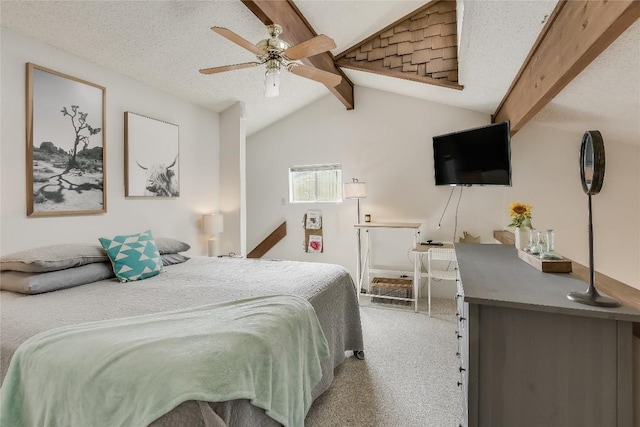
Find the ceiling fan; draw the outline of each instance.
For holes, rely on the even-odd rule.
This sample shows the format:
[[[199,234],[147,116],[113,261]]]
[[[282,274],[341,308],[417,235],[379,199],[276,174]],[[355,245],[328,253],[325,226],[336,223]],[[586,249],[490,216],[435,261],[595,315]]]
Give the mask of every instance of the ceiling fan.
[[[215,26],[210,29],[258,56],[257,61],[203,69],[198,71],[203,74],[212,74],[262,65],[266,65],[265,82],[265,97],[279,96],[279,73],[282,68],[296,75],[317,81],[331,87],[338,85],[342,79],[340,75],[299,64],[295,61],[327,51],[336,47],[335,41],[323,34],[293,46],[278,38],[282,31],[282,27],[276,24],[266,26],[270,37],[262,40],[254,45],[229,29]]]

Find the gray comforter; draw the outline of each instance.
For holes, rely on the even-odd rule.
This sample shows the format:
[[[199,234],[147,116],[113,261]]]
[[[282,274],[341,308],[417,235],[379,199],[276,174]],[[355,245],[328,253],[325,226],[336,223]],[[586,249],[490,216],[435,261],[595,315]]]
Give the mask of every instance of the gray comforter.
[[[306,298],[313,305],[330,347],[331,355],[322,364],[323,377],[312,393],[314,399],[329,387],[333,379],[333,369],[343,361],[347,350],[363,350],[360,319],[355,288],[347,271],[339,266],[325,264],[278,261],[196,257],[183,264],[166,267],[161,275],[143,281],[122,284],[112,280],[98,282],[55,292],[28,296],[4,291],[0,292],[0,336],[1,374],[4,379],[11,357],[18,346],[28,338],[40,332],[62,326],[91,321],[139,315],[265,295],[289,294]],[[191,401],[186,402],[152,423],[152,427],[173,426],[276,426],[280,424],[265,415],[264,410],[254,407],[246,400],[210,403]]]

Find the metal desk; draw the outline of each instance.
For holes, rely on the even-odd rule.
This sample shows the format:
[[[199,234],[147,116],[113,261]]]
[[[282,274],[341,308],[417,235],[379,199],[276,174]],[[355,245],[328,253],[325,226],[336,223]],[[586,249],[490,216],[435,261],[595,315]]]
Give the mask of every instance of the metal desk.
[[[368,284],[370,280],[370,273],[378,271],[393,271],[388,269],[371,269],[371,251],[370,230],[377,229],[409,229],[414,231],[414,238],[412,247],[413,251],[414,259],[412,287],[413,291],[412,298],[408,298],[380,295],[375,295],[376,298],[410,301],[414,304],[414,311],[418,312],[418,291],[421,280],[420,255],[421,257],[420,242],[420,229],[421,223],[389,222],[388,223],[380,222],[357,223],[353,226],[358,230],[365,230],[367,237],[367,246],[364,264],[365,267],[357,271],[358,299],[360,298],[363,282],[365,278],[365,271],[367,272],[366,277]],[[362,255],[360,245],[358,245],[358,260],[362,260]]]

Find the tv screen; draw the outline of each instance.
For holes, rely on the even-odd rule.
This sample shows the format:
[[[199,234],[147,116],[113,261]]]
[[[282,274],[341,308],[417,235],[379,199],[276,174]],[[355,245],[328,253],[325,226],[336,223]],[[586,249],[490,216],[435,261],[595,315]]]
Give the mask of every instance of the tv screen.
[[[435,185],[482,185],[511,186],[510,145],[510,131],[508,122],[504,122],[486,126],[433,137],[433,143],[435,178]]]

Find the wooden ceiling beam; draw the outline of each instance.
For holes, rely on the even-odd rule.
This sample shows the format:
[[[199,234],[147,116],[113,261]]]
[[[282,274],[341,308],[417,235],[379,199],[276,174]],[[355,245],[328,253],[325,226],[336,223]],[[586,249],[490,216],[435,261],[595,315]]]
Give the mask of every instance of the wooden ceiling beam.
[[[243,4],[257,16],[259,20],[266,25],[277,24],[283,27],[283,32],[280,37],[292,46],[313,38],[317,35],[311,26],[291,0],[284,1],[250,0],[242,0]],[[340,75],[342,79],[341,83],[334,87],[326,86],[332,94],[349,110],[354,109],[354,95],[353,84],[335,64],[333,56],[329,51],[324,53],[300,60],[304,64],[325,71]]]
[[[632,0],[602,1],[573,1],[561,0],[557,5],[508,91],[493,116],[493,122],[510,121],[511,133],[515,134],[619,36],[640,17],[640,2]]]

